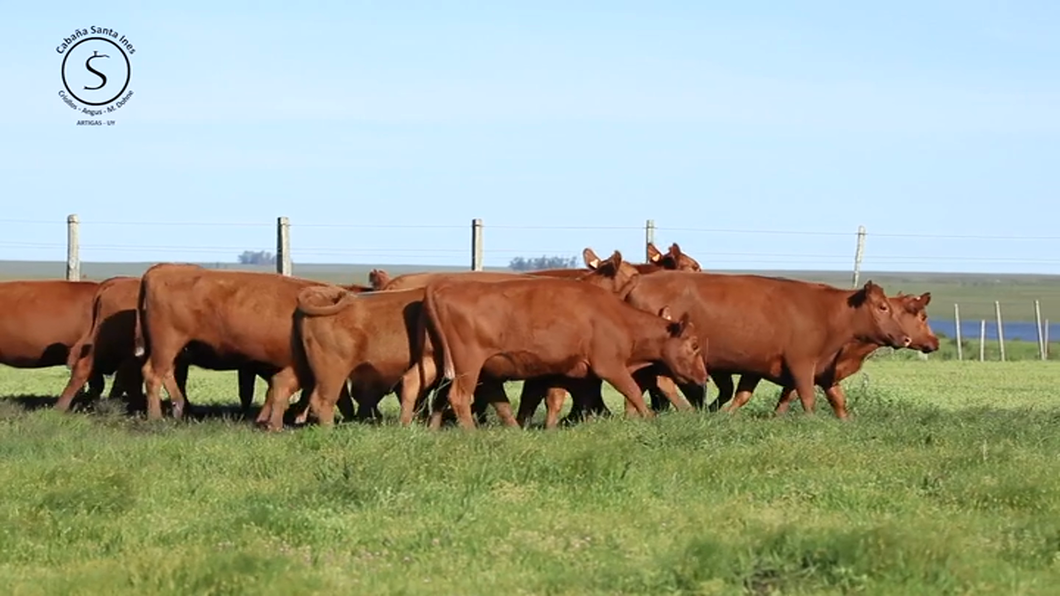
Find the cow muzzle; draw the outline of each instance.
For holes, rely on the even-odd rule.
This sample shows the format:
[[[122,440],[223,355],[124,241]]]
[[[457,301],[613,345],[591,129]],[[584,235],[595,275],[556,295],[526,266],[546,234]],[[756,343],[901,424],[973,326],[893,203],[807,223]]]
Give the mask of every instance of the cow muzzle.
[[[931,340],[918,347],[922,353],[929,354],[938,350],[940,346],[938,338],[933,336]]]

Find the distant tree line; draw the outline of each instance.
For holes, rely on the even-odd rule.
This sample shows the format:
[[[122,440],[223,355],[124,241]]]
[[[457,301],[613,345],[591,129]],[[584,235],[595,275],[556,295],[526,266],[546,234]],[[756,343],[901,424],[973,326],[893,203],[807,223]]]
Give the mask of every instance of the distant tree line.
[[[514,258],[510,261],[509,268],[518,271],[529,271],[545,269],[552,269],[575,268],[578,266],[578,257],[545,256],[528,258],[520,256]]]
[[[245,265],[276,265],[276,257],[272,252],[266,251],[252,251],[248,250],[238,255],[238,263]]]

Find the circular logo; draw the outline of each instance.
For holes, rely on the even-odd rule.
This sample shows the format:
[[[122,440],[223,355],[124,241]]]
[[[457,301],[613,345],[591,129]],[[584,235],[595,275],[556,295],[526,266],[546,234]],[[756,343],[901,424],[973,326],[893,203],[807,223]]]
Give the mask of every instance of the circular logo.
[[[117,100],[125,91],[129,83],[131,75],[131,66],[127,55],[118,44],[104,37],[87,37],[77,42],[67,49],[62,64],[62,80],[67,93],[75,99],[88,106],[102,106]]]

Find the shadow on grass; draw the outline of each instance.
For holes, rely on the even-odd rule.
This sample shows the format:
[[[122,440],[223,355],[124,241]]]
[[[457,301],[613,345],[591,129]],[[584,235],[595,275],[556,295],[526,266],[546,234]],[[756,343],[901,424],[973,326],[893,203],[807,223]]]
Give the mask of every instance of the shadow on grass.
[[[101,418],[124,418],[133,420],[146,418],[146,408],[142,403],[137,405],[120,398],[100,398],[92,401],[86,395],[78,395],[71,404],[70,415],[85,415]],[[188,404],[185,409],[184,420],[197,422],[212,421],[219,421],[237,424],[255,425],[260,406],[253,406],[246,412],[239,404]],[[8,412],[16,413],[52,409],[59,399],[54,396],[30,394],[4,396],[0,401],[8,405]],[[301,410],[293,403],[284,413],[284,428],[299,428],[316,424],[312,421],[305,424],[296,424],[296,418]],[[356,420],[345,420],[341,419],[336,420],[336,425],[353,424],[378,424],[380,421]],[[164,418],[172,418],[172,403],[168,400],[163,400],[161,405]],[[0,418],[4,417],[4,413],[0,413]]]

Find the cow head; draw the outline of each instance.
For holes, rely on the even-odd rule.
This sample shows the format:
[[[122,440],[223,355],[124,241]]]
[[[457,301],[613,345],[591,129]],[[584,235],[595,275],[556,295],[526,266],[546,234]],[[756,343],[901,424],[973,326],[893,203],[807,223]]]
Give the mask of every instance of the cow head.
[[[609,290],[617,294],[625,288],[629,287],[628,284],[639,274],[636,268],[628,262],[624,261],[620,252],[616,250],[608,260],[600,260],[591,249],[586,248],[583,254],[590,271],[579,278],[579,279]]]
[[[886,296],[882,287],[869,280],[863,287],[848,297],[848,304],[858,311],[856,334],[861,340],[895,348],[906,348],[912,343],[912,337],[904,330],[899,314],[900,309],[894,308],[890,299]]]
[[[653,243],[648,243],[648,263],[653,264],[664,269],[672,270],[693,271],[701,271],[701,267],[695,259],[683,253],[677,243],[673,243],[667,252],[663,253],[658,250]]]
[[[389,275],[385,270],[377,269],[372,269],[368,276],[370,286],[375,290],[381,290],[389,283],[391,279]]]
[[[891,299],[892,308],[896,309],[901,326],[910,337],[911,341],[908,347],[926,353],[930,353],[939,350],[939,339],[933,332],[928,321],[926,310],[932,295],[928,292],[919,296],[900,293]]]
[[[662,362],[676,378],[679,382],[688,384],[703,385],[707,382],[708,374],[696,331],[690,320],[688,313],[684,313],[677,322],[673,321],[669,306],[665,306],[659,311],[659,316],[668,321],[667,330],[669,336],[665,341],[662,352]]]

